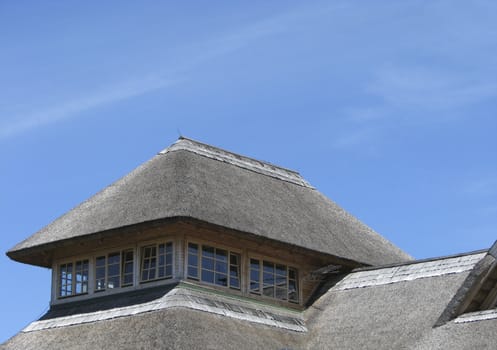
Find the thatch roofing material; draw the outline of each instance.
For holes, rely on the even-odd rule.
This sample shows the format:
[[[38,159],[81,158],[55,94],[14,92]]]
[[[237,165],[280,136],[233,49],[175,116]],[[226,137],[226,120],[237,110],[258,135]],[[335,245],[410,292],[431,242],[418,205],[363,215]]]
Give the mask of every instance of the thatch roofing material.
[[[169,308],[161,310],[107,320],[30,332],[22,332],[7,341],[4,345],[4,349],[19,350],[116,349],[236,349],[242,350],[300,348],[298,345],[303,334],[237,319],[195,310],[182,308]]]
[[[476,349],[481,350],[492,350],[496,349],[497,339],[497,319],[484,320],[462,323],[450,322],[442,326],[433,328],[424,334],[422,338],[418,340],[416,344],[412,349],[420,350],[435,349],[460,350],[472,350]]]
[[[5,349],[134,349],[138,348],[189,349],[201,348],[216,349],[402,349],[494,349],[497,342],[497,309],[463,315],[440,326],[434,326],[438,318],[470,272],[469,266],[474,265],[483,254],[476,253],[461,256],[407,264],[411,278],[405,278],[380,284],[370,283],[340,288],[349,282],[334,286],[304,312],[304,322],[307,332],[297,332],[284,326],[265,322],[272,318],[294,318],[302,322],[296,312],[216,293],[181,285],[165,290],[166,295],[156,298],[159,289],[151,292],[157,306],[168,298],[170,306],[147,310],[143,309],[131,315],[130,308],[105,308],[100,301],[101,312],[110,317],[89,319],[98,314],[92,306],[82,303],[67,311],[79,309],[78,317],[88,317],[88,322],[81,322],[70,325],[56,324],[59,319],[64,319],[63,310],[55,310],[46,320],[55,322],[49,327],[35,328],[45,323],[39,322],[12,338],[3,345]],[[372,281],[373,273],[380,281],[386,276],[392,276],[392,266],[353,272],[343,281],[352,280]],[[143,296],[137,295],[133,297],[145,301],[135,308],[142,308],[150,304]],[[229,312],[259,318],[257,320],[234,316]],[[94,311],[84,313],[85,306]],[[175,308],[172,302],[181,302]],[[116,305],[103,297],[111,305]],[[120,314],[124,309],[127,314]]]
[[[497,309],[493,309],[489,310],[486,310],[468,313],[460,316],[453,321],[456,323],[463,323],[479,321],[497,319]]]
[[[164,295],[146,302],[108,309],[104,308],[98,311],[84,312],[65,316],[45,318],[31,323],[21,332],[31,332],[54,328],[58,328],[102,321],[173,308],[185,308],[225,316],[236,319],[270,326],[297,332],[307,332],[300,313],[273,307],[269,305],[255,305],[251,302],[212,294],[207,292],[188,288],[186,284],[181,284],[175,288],[166,291]],[[126,295],[118,295],[113,298],[127,299]],[[113,299],[107,301],[113,303]],[[91,300],[87,303],[91,305]]]
[[[174,218],[192,218],[238,231],[370,265],[393,263],[409,260],[409,256],[314,189],[297,173],[225,151],[190,140],[182,138],[172,146],[53,222],[9,251],[8,255],[13,259],[32,263],[26,256],[37,250],[50,251],[56,243],[142,223]]]
[[[446,274],[459,273],[471,270],[487,253],[483,253],[471,254],[446,258],[442,258],[391,267],[383,268],[375,268],[367,269],[350,274],[334,286],[332,290],[342,290],[375,286],[405,281],[409,281],[422,278],[441,276]]]
[[[413,279],[404,278],[388,283],[369,283],[349,288],[342,288],[338,285],[331,289],[309,308],[306,314],[306,324],[309,330],[306,345],[308,349],[466,349],[494,348],[497,343],[497,319],[476,319],[475,315],[469,316],[473,322],[460,323],[461,317],[440,327],[435,327],[435,323],[470,272],[470,268],[460,272],[454,271],[454,258],[437,260],[437,274],[418,275],[428,266],[427,262],[409,264]],[[367,272],[374,272],[380,281],[391,268],[377,268]],[[460,257],[467,262],[473,257],[473,267],[483,254],[479,253]],[[351,273],[346,279],[352,280],[355,275],[362,275],[359,279],[372,281],[374,279],[364,279],[365,275],[361,271]],[[466,336],[459,336],[463,331]],[[494,315],[495,311],[487,313]]]

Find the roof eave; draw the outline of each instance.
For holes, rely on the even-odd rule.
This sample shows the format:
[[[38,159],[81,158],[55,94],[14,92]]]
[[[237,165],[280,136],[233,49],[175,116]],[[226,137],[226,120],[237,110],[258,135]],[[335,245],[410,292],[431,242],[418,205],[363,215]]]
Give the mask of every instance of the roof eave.
[[[320,255],[324,258],[335,259],[345,266],[352,268],[371,266],[369,262],[358,261],[332,254],[332,253],[315,250],[294,244],[273,239],[255,233],[239,231],[235,229],[222,226],[192,217],[186,216],[176,216],[167,218],[144,222],[98,232],[90,233],[70,238],[19,249],[12,248],[5,254],[12,260],[23,263],[42,267],[51,268],[53,261],[53,253],[55,250],[86,243],[93,241],[102,241],[111,239],[118,235],[128,235],[140,233],[146,228],[148,229],[174,223],[183,222],[190,224],[207,226],[216,229],[228,230],[236,234],[259,241],[286,245],[290,251],[299,252],[306,255]]]

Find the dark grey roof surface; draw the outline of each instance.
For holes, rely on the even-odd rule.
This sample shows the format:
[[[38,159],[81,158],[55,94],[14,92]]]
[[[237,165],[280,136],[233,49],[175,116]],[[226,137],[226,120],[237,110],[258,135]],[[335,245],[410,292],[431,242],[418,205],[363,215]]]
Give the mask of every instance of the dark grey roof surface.
[[[51,243],[136,224],[170,218],[187,217],[305,248],[371,265],[385,264],[410,260],[408,255],[346,212],[307,183],[298,173],[263,162],[257,161],[181,137],[176,143],[130,173],[14,247],[7,253],[10,257],[22,261],[22,252],[34,248],[50,249]]]

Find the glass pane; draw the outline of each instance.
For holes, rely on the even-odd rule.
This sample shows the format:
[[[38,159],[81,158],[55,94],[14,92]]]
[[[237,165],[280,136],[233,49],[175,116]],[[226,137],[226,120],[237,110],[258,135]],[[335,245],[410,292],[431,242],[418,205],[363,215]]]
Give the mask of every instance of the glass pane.
[[[230,275],[232,279],[233,277],[238,278],[239,276],[239,270],[237,266],[230,266]]]
[[[125,274],[129,274],[133,272],[133,264],[131,263],[126,263],[124,267],[124,272]]]
[[[264,286],[263,289],[263,295],[271,297],[274,297],[274,287],[272,286]]]
[[[166,264],[168,265],[172,265],[172,254],[167,254],[166,257]]]
[[[125,275],[124,278],[123,284],[128,285],[128,284],[132,284],[133,282],[133,276],[131,275]]]
[[[159,255],[159,266],[161,266],[165,265],[165,257],[163,255]]]
[[[227,276],[226,274],[222,274],[216,273],[215,278],[215,282],[217,285],[226,286],[227,286]]]
[[[151,247],[145,247],[144,250],[144,255],[143,253],[144,258],[149,258],[151,255]]]
[[[119,264],[120,260],[120,253],[110,253],[108,257],[108,264]]]
[[[214,248],[212,247],[207,246],[203,246],[202,249],[202,256],[205,257],[214,257]]]
[[[239,255],[237,254],[232,254],[234,253],[230,254],[230,264],[235,265],[239,265]]]
[[[274,264],[266,261],[263,261],[263,266],[264,272],[271,273],[275,274],[274,273]]]
[[[239,279],[237,278],[235,278],[231,277],[230,280],[230,287],[234,288],[239,289],[240,287]]]
[[[214,270],[214,260],[212,259],[203,257],[202,260],[202,269],[205,269]]]
[[[158,269],[158,277],[161,278],[165,276],[165,271],[164,266],[160,266]]]
[[[150,259],[150,269],[155,269],[156,265],[156,258],[154,257]]]
[[[172,253],[172,242],[170,242],[166,244],[166,253]]]
[[[251,270],[250,275],[250,279],[254,281],[259,281],[259,271],[257,270]]]
[[[292,279],[296,279],[297,275],[296,270],[291,268],[289,268],[289,278]]]
[[[209,271],[205,270],[202,270],[201,279],[202,281],[210,283],[214,283],[214,272]]]
[[[287,272],[286,266],[282,265],[276,265],[276,274],[283,276],[287,277],[286,276]]]
[[[188,275],[189,277],[198,278],[198,269],[195,267],[193,267],[189,266],[188,269]]]
[[[105,256],[100,256],[102,257],[97,257],[96,260],[96,265],[97,267],[101,266],[105,266],[105,258],[106,260]]]
[[[126,251],[124,257],[125,261],[133,261],[133,252],[131,249],[130,251]]]
[[[197,255],[198,249],[198,245],[193,243],[189,243],[188,246],[188,252],[191,254]]]
[[[283,287],[287,288],[286,287],[286,283],[287,283],[286,277],[276,276],[275,284],[278,286]]]
[[[171,265],[167,265],[166,268],[165,276],[167,277],[171,277],[172,275],[172,267]]]
[[[289,279],[288,293],[288,297],[289,299],[294,301],[298,301],[298,294],[296,281],[290,280]]]
[[[259,293],[259,283],[257,282],[251,282],[250,285],[250,290],[253,292]]]
[[[188,257],[188,265],[194,266],[198,266],[198,259],[197,255],[193,255],[189,254]]]
[[[227,273],[227,262],[221,262],[217,261],[216,264],[216,272]]]
[[[253,269],[257,269],[258,271],[259,267],[259,261],[255,259],[250,259],[250,266],[251,264],[250,268]]]
[[[220,249],[216,249],[216,260],[225,261],[227,261],[227,251],[225,250]]]
[[[164,255],[165,251],[165,247],[164,244],[159,244],[159,255]]]
[[[285,288],[276,288],[276,296],[274,296],[278,299],[286,300],[287,298],[287,289]]]
[[[263,281],[264,285],[274,285],[275,283],[274,279],[274,275],[269,273],[265,273],[267,272],[263,273]]]
[[[119,276],[115,276],[113,277],[109,277],[108,280],[108,288],[119,288],[120,286],[120,280]]]
[[[120,273],[119,264],[115,264],[117,265],[109,265],[108,268],[108,275],[111,276],[119,275]]]

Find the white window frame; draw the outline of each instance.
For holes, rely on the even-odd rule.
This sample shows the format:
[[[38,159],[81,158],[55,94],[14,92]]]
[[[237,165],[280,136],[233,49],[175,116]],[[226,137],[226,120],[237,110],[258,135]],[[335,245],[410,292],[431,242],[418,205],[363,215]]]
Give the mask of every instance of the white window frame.
[[[62,261],[57,264],[57,272],[56,295],[58,299],[70,298],[75,296],[84,295],[89,293],[90,269],[90,259],[86,258],[79,258],[70,260]],[[66,276],[70,272],[70,278],[64,278],[67,283],[63,283],[63,266],[67,266],[71,264],[70,271],[66,271]],[[82,264],[82,269],[77,270],[77,265]],[[78,271],[82,277],[80,281],[78,281]],[[65,286],[64,293],[62,293],[62,287]],[[80,285],[81,291],[78,292],[78,288]],[[84,267],[86,262],[86,270]],[[86,271],[86,274],[82,273]],[[68,286],[70,287],[68,292]]]
[[[94,286],[93,290],[96,294],[108,290],[126,288],[134,285],[134,262],[136,258],[135,250],[132,248],[125,248],[123,249],[118,249],[107,251],[101,254],[97,254],[94,258]],[[118,256],[118,262],[111,265],[118,265],[118,270],[117,274],[109,275],[111,267],[109,260],[109,256]],[[130,273],[125,273],[125,265],[131,263],[132,269]],[[131,252],[133,259],[124,261],[125,256]],[[131,275],[131,281],[125,284],[125,275]],[[115,282],[117,277],[118,284],[116,285],[111,284],[113,279]],[[103,259],[103,265],[99,265],[99,259]],[[99,270],[103,271],[103,274],[99,274]]]
[[[241,251],[209,242],[194,240],[187,240],[185,248],[185,276],[187,279],[197,281],[201,283],[232,290],[242,292],[242,273],[243,255]],[[221,271],[217,271],[217,263],[223,264],[223,261],[218,259],[216,252],[218,250],[226,251],[226,272]],[[213,257],[203,256],[203,247],[214,248]],[[226,275],[226,285],[216,283],[216,275]],[[203,279],[202,275],[204,271],[213,274],[213,283]],[[190,253],[190,244],[197,246],[197,254]],[[197,266],[190,264],[190,256],[196,256]],[[237,269],[237,277],[233,277],[231,273],[232,267]],[[238,264],[233,264],[231,259],[233,255],[237,257]],[[204,266],[206,262],[212,260],[213,266],[211,267]],[[194,269],[196,269],[196,274],[190,273]],[[236,280],[238,280],[238,284],[234,284]]]
[[[139,265],[138,278],[140,284],[161,280],[170,279],[174,278],[174,268],[175,246],[174,240],[170,239],[165,241],[159,241],[141,245],[139,248]],[[145,260],[148,259],[149,267],[147,270],[149,274],[149,278],[143,279],[143,275],[145,266]],[[145,255],[146,249],[155,249],[155,257]],[[164,262],[163,266],[159,264],[161,255],[163,255]],[[164,245],[164,254],[160,254],[160,245]],[[164,275],[160,277],[160,269],[162,266],[164,270]],[[152,269],[150,266],[152,259],[155,259],[154,267]],[[154,277],[150,278],[150,271],[154,270]],[[166,273],[170,265],[170,274]],[[168,256],[170,256],[170,262],[168,265]],[[170,253],[167,251],[170,244]]]
[[[257,295],[266,298],[300,304],[301,295],[300,291],[299,270],[295,267],[284,262],[279,261],[270,257],[262,256],[249,255],[247,265],[247,293],[251,295]],[[253,279],[252,259],[258,262],[257,280]],[[264,283],[264,273],[273,275],[272,283]],[[264,272],[265,263],[272,264],[273,266],[273,272]],[[285,283],[284,287],[278,287],[277,280],[278,277],[285,278]],[[277,296],[277,289],[285,290],[286,297],[282,298]],[[277,266],[284,267],[285,271],[285,275],[276,273]],[[265,286],[273,289],[272,296],[264,292]],[[252,283],[257,283],[257,289],[252,288]],[[293,291],[290,290],[290,286],[293,281],[294,287]],[[296,297],[291,299],[291,293],[295,293]],[[291,271],[292,271],[295,276],[291,277]]]

